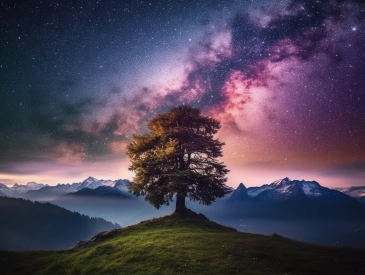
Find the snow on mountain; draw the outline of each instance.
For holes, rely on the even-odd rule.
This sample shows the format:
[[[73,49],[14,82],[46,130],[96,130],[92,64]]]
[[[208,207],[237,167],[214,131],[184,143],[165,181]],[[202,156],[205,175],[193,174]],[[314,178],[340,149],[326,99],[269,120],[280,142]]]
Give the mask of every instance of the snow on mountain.
[[[125,192],[129,192],[129,189],[130,181],[125,179],[123,180],[120,179],[120,180],[115,181],[114,187],[120,190],[121,191]]]
[[[317,219],[358,219],[363,220],[365,216],[365,208],[359,199],[352,198],[338,191],[321,186],[317,181],[291,180],[287,177],[259,187],[253,187],[247,188],[247,193],[250,197],[238,197],[239,193],[244,193],[244,186],[240,185],[231,195],[237,194],[234,199],[227,199],[225,206],[232,217],[271,218],[290,219],[294,218]]]
[[[341,192],[353,198],[354,198],[363,203],[365,203],[365,186],[352,186],[354,187],[346,188],[335,188],[334,190],[340,191]]]
[[[243,189],[244,185],[239,184],[241,185],[232,193],[231,198],[235,193],[235,198],[237,199],[240,197],[237,192],[247,193],[250,198],[254,198],[266,200],[284,200],[296,197],[306,197],[310,198],[324,196],[328,195],[332,190],[322,186],[316,181],[294,180],[290,180],[289,178],[285,178],[274,181],[270,184],[266,184],[259,187],[251,187]]]
[[[31,190],[37,190],[45,186],[49,186],[46,184],[41,184],[34,182],[29,182],[25,185]]]
[[[15,193],[21,194],[25,193],[31,190],[38,190],[43,187],[48,186],[47,184],[41,184],[33,182],[29,182],[25,185],[14,184],[11,188],[13,190],[17,192]]]
[[[5,185],[6,184],[0,183],[0,184],[0,189],[5,188],[5,189],[8,188],[10,188]]]
[[[15,197],[20,196],[28,192],[29,191],[42,189],[40,188],[48,186],[47,184],[41,184],[33,182],[29,182],[25,185],[15,184],[10,188],[11,190],[9,195]]]
[[[102,185],[102,182],[101,182],[95,178],[90,176],[88,178],[84,180],[78,188],[78,190],[85,188],[95,189],[96,188]]]
[[[21,196],[29,191],[36,190],[38,190],[46,186],[49,186],[46,184],[41,184],[33,182],[29,182],[25,185],[15,184],[11,187],[9,187],[3,184],[0,184],[0,190],[2,194],[8,197],[21,197]]]
[[[358,198],[365,197],[365,186],[358,186],[354,187],[355,186],[348,188],[338,188],[334,189],[337,190],[345,194],[354,198]]]
[[[275,187],[270,185],[266,184],[259,187],[249,187],[247,190],[248,193],[250,197],[255,197],[261,193],[262,192],[268,189],[272,189]]]
[[[0,183],[0,196],[9,196],[6,194],[10,191],[9,187],[8,187],[4,184]]]
[[[46,186],[41,188],[37,190],[31,190],[24,194],[23,197],[28,199],[35,200],[50,200],[56,197],[63,195],[67,193],[74,192],[78,191],[80,189],[78,189],[81,184],[82,183],[75,183],[71,184],[67,183],[69,184],[59,184],[55,186]]]
[[[95,178],[90,176],[82,182],[62,184],[59,184],[55,186],[50,186],[46,184],[41,184],[33,182],[30,182],[24,185],[16,184],[10,188],[3,184],[0,184],[0,190],[3,195],[10,197],[19,197],[34,200],[50,200],[54,198],[68,193],[72,193],[76,192],[85,188],[95,189],[101,186],[115,187],[119,190],[124,192],[128,192],[128,187],[130,183],[128,180],[99,180]]]
[[[115,182],[117,181],[109,180],[104,180],[102,179],[98,181],[104,186],[114,187],[115,186]]]
[[[291,183],[290,179],[286,177],[287,178],[277,180],[270,184],[271,186],[276,187],[285,187],[290,185]]]
[[[12,189],[7,186],[3,184],[0,184],[0,191],[2,196],[12,197],[14,192]]]
[[[79,188],[81,184],[82,183],[76,183],[68,184],[70,183],[64,184],[59,184],[55,186],[51,186],[49,187],[61,193],[75,192],[80,189]]]
[[[346,192],[351,188],[333,188],[333,190],[339,191],[344,193],[345,192]]]

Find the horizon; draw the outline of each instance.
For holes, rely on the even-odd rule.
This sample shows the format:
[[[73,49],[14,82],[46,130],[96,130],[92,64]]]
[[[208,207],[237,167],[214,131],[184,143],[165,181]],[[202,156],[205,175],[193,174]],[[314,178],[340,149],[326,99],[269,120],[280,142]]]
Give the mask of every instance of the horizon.
[[[68,185],[74,184],[77,183],[81,183],[86,180],[90,178],[92,178],[98,181],[108,181],[127,180],[132,181],[131,179],[125,178],[100,178],[92,176],[88,176],[88,177],[81,179],[83,180],[64,182],[58,182],[54,184],[52,184],[45,182],[30,181],[23,183],[5,184],[7,187],[11,188],[15,186],[16,185],[21,185],[25,186],[30,183],[43,184],[47,186]],[[272,182],[267,182],[257,185],[250,185],[242,181],[240,182],[235,186],[230,185],[226,184],[229,186],[235,189],[237,189],[242,183],[246,188],[255,187],[260,187],[263,185],[271,184],[279,180],[282,180],[287,178],[291,181],[305,181],[309,182],[313,181],[318,182],[321,186],[326,187],[331,189],[340,188],[345,188],[354,187],[352,186],[342,186],[332,187],[324,185],[319,182],[315,180],[297,179],[288,177],[285,177],[274,180],[270,181]],[[4,183],[0,182],[0,184],[4,184]],[[361,187],[365,187],[365,186],[361,186]]]
[[[82,181],[88,176],[110,179],[132,179],[133,175],[128,169],[129,161],[126,155],[126,147],[133,135],[146,133],[148,120],[178,105],[188,105],[200,109],[203,115],[213,117],[221,122],[221,128],[215,136],[225,143],[222,160],[229,170],[227,185],[236,188],[241,181],[248,187],[267,184],[284,177],[301,180],[316,181],[329,188],[358,186],[365,186],[365,76],[365,5],[359,1],[321,1],[267,0],[259,1],[215,0],[207,2],[203,0],[168,3],[161,1],[135,3],[131,2],[90,1],[82,6],[65,3],[21,3],[17,1],[4,5],[4,15],[1,19],[0,34],[4,42],[0,44],[0,50],[6,54],[0,58],[0,183],[11,185],[33,181],[52,185]]]

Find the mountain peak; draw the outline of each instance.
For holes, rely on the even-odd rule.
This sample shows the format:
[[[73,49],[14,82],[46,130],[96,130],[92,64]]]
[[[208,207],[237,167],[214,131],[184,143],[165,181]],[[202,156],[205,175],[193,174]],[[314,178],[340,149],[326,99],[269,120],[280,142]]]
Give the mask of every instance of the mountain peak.
[[[101,182],[95,178],[91,176],[90,176],[82,182],[77,188],[79,190],[86,187],[89,188],[94,189],[102,185],[102,182]]]
[[[280,179],[278,180],[273,182],[272,185],[276,186],[280,186],[280,185],[282,186],[290,184],[291,180],[287,177],[286,177],[282,179]]]
[[[8,186],[4,184],[0,183],[0,188],[4,188],[8,189]]]
[[[42,184],[34,182],[30,182],[26,183],[26,186],[31,188],[35,188],[42,187],[46,186],[46,184]]]
[[[228,200],[228,201],[233,202],[238,202],[243,200],[247,200],[251,198],[249,196],[247,190],[243,183],[240,183],[236,190],[233,191],[230,196]]]
[[[240,183],[238,187],[236,188],[239,189],[246,190],[247,189],[243,183]]]

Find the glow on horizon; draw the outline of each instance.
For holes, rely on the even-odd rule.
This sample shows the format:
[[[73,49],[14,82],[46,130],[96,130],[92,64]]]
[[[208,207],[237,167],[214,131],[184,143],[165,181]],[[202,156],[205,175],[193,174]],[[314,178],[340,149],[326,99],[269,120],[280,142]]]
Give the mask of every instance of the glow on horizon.
[[[45,163],[23,163],[20,168],[24,173],[0,173],[0,182],[10,187],[16,183],[21,184],[25,184],[29,182],[34,182],[52,185],[81,182],[90,176],[100,179],[110,180],[125,179],[132,180],[134,173],[128,170],[129,163],[129,159],[121,159],[110,162],[68,164],[59,165],[56,169],[54,165],[49,165]],[[287,177],[293,180],[317,181],[323,186],[330,188],[343,187],[348,187],[358,185],[364,185],[362,179],[354,179],[350,180],[345,177],[333,176],[329,174],[324,174],[322,170],[310,171],[302,169],[296,169],[270,168],[251,165],[238,165],[234,162],[228,161],[225,163],[230,171],[227,176],[228,180],[226,184],[231,187],[236,188],[241,182],[247,187],[260,186],[264,184],[269,184],[279,179]]]

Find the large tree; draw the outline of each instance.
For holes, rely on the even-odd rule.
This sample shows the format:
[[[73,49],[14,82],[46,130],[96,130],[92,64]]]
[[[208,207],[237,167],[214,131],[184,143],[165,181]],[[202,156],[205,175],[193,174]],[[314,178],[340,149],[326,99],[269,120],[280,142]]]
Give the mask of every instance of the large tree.
[[[158,115],[151,120],[148,125],[150,133],[143,135],[135,135],[133,140],[127,147],[127,153],[132,163],[128,170],[135,171],[135,176],[130,186],[130,191],[136,195],[144,195],[146,200],[157,208],[165,204],[168,205],[176,195],[176,212],[186,212],[185,197],[209,206],[217,198],[222,197],[230,191],[225,184],[227,180],[225,176],[229,171],[223,163],[219,162],[217,158],[222,156],[222,147],[224,143],[212,137],[220,128],[219,120],[208,117],[202,116],[199,109],[186,106],[172,108],[169,112]]]

